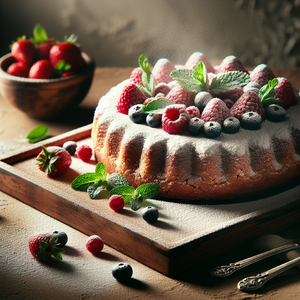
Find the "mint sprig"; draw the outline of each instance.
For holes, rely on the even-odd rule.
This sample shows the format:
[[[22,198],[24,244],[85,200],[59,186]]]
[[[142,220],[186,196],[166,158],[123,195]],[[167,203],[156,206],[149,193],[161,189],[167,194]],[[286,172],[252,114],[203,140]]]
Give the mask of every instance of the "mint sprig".
[[[35,143],[42,140],[46,139],[48,136],[49,129],[47,125],[41,125],[39,126],[38,126],[31,131],[30,132],[27,136],[26,139],[31,143]]]
[[[276,87],[278,84],[278,80],[279,79],[275,78],[271,80],[269,80],[269,82],[260,89],[258,95],[261,100],[263,107],[265,108],[270,105],[273,104],[279,104],[283,102],[281,99],[273,97],[276,95],[277,91]]]
[[[143,53],[139,58],[139,65],[142,70],[143,70],[142,77],[142,81],[144,86],[140,85],[138,85],[138,86],[148,98],[154,96],[156,81],[151,71],[151,66],[147,58]]]
[[[142,110],[147,114],[155,113],[158,114],[162,114],[167,106],[174,104],[174,102],[173,101],[163,97],[161,97],[156,99],[155,99],[150,102],[146,105],[142,107]]]

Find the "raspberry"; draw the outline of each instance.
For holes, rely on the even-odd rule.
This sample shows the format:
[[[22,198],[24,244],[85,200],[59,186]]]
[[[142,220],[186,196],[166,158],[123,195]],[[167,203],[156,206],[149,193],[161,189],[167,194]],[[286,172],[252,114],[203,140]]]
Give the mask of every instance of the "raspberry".
[[[108,201],[109,206],[112,210],[117,211],[123,209],[124,205],[125,207],[125,202],[123,197],[120,195],[112,195],[109,199],[109,203]]]
[[[90,146],[86,145],[82,145],[77,148],[76,153],[77,157],[81,159],[82,161],[87,162],[91,159],[92,155],[92,150]]]
[[[189,113],[190,117],[190,118],[194,118],[195,117],[200,118],[201,115],[199,109],[195,106],[190,106],[186,108],[186,111]]]
[[[101,252],[104,246],[104,243],[102,239],[97,235],[93,235],[89,237],[86,243],[86,247],[89,252],[93,254],[97,254],[97,253]]]
[[[180,134],[184,132],[187,129],[190,118],[189,114],[186,110],[186,106],[184,105],[175,104],[167,107],[165,111],[162,116],[162,123],[163,129],[167,132],[171,134]]]
[[[136,84],[143,85],[142,77],[143,71],[140,67],[138,67],[134,69],[131,73],[130,78],[130,82]]]

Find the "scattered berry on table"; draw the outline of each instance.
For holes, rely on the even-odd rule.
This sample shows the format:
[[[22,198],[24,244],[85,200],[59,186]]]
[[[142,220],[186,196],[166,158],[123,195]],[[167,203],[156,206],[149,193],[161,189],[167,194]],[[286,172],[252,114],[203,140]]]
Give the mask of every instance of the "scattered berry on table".
[[[208,92],[202,91],[198,93],[197,93],[194,99],[194,104],[200,111],[201,112],[203,111],[205,107],[208,103],[209,101],[213,99],[213,96]]]
[[[174,104],[183,104],[187,106],[187,107],[190,106],[194,105],[195,92],[186,91],[183,87],[179,86],[172,88],[171,90],[166,97],[168,99],[174,102]]]
[[[185,108],[186,108],[185,105],[175,104],[167,107],[162,116],[162,126],[164,130],[170,134],[180,134],[187,130],[188,125],[190,118],[189,114],[188,113]]]
[[[291,106],[293,106],[297,104],[297,100],[292,84],[286,78],[282,77],[278,77],[278,83],[276,87],[277,91],[274,97],[274,98],[278,98],[282,100],[283,101],[280,105],[285,109]]]
[[[88,145],[83,144],[83,145],[77,147],[76,152],[77,157],[82,160],[82,161],[87,162],[91,159],[92,155],[93,152],[91,147]]]
[[[218,122],[213,121],[209,121],[204,124],[204,133],[206,137],[211,138],[215,138],[220,136],[222,131],[222,127],[220,123]]]
[[[240,71],[248,73],[248,72],[244,67],[243,65],[235,56],[231,55],[224,58],[219,67],[216,71],[217,74],[224,73],[232,71]]]
[[[38,233],[33,235],[29,238],[29,249],[32,255],[36,258],[40,260],[43,260],[47,262],[53,257],[59,260],[62,260],[61,252],[65,251],[57,245],[57,240],[59,239],[52,234],[48,233]]]
[[[266,118],[271,121],[274,122],[280,122],[284,120],[286,113],[285,109],[281,106],[276,104],[270,104],[266,109]]]
[[[36,158],[39,169],[49,176],[57,176],[63,173],[68,170],[72,162],[72,160],[71,156],[66,150],[61,147],[55,146],[51,146],[49,147],[43,147],[43,150],[38,154],[37,158]]]
[[[152,206],[147,206],[149,207],[145,207],[142,212],[142,216],[145,221],[149,223],[153,223],[157,220],[159,216],[159,212],[158,209]]]
[[[8,68],[6,72],[11,75],[16,76],[23,77],[27,78],[29,73],[30,67],[26,64],[23,62],[16,62],[12,64],[8,67]]]
[[[11,53],[13,57],[14,57],[16,61],[23,62],[29,66],[31,66],[34,62],[36,58],[36,49],[34,45],[30,40],[26,40],[26,39],[22,37],[21,40],[14,42],[11,49]]]
[[[135,123],[140,124],[145,123],[146,121],[146,115],[142,108],[145,105],[141,104],[137,104],[129,108],[128,113],[129,118]]]
[[[103,242],[102,238],[101,238],[97,235],[91,235],[87,240],[86,244],[86,248],[90,253],[95,254],[100,253],[102,250],[104,246],[104,242]]]
[[[65,232],[55,231],[53,232],[53,236],[54,236],[58,238],[57,243],[57,245],[58,243],[60,247],[62,247],[66,245],[68,241],[68,237],[66,233]]]
[[[148,114],[146,118],[146,121],[147,125],[153,128],[156,128],[161,126],[162,122],[162,115],[160,114]]]
[[[196,106],[190,106],[186,108],[186,109],[190,116],[190,118],[194,118],[195,117],[200,118],[201,116],[201,114],[199,110]]]
[[[191,118],[188,125],[188,130],[190,134],[196,136],[201,135],[204,131],[204,127],[205,121],[197,117],[193,117],[195,118]]]
[[[158,83],[165,82],[163,83],[168,83],[172,81],[173,81],[173,79],[170,75],[170,73],[174,70],[176,70],[176,68],[172,62],[165,58],[160,58],[156,63],[153,68],[152,73],[157,82]]]
[[[208,103],[202,113],[201,118],[206,122],[210,122],[210,121],[222,123],[226,118],[230,116],[230,111],[224,102],[224,101],[218,98],[214,98]]]
[[[125,263],[119,263],[115,265],[114,266],[112,270],[112,274],[114,278],[121,282],[123,281],[127,281],[128,280],[132,277],[133,273],[133,269],[132,268],[129,264]]]
[[[241,118],[240,117],[241,126],[246,129],[252,130],[256,130],[260,128],[262,123],[262,119],[260,115],[256,112],[245,112],[247,113],[243,114]]]
[[[238,132],[240,128],[240,122],[237,118],[233,117],[229,117],[225,119],[222,125],[222,128],[225,133],[229,133],[232,134]]]
[[[124,198],[120,195],[112,195],[109,199],[108,203],[110,208],[115,211],[116,211],[120,210],[124,208],[125,204]]]
[[[77,147],[77,143],[74,141],[68,141],[64,143],[62,147],[63,148],[68,152],[69,152],[70,155],[74,155],[76,152]]]
[[[262,86],[268,83],[268,81],[273,79],[276,77],[273,72],[267,65],[263,64],[260,64],[256,66],[250,74],[250,78],[251,82],[255,82]]]

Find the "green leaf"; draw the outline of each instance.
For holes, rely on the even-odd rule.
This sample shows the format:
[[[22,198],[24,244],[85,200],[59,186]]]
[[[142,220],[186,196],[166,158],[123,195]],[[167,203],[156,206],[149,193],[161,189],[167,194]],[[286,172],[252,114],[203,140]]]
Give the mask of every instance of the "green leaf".
[[[38,44],[46,42],[48,42],[48,36],[46,31],[44,27],[40,24],[36,24],[33,30],[33,34],[35,43]]]
[[[62,260],[63,260],[62,256],[60,252],[54,252],[53,255],[56,259],[61,261]]]
[[[56,78],[57,76],[58,78],[62,76],[62,74],[69,70],[71,68],[71,64],[70,64],[63,60],[60,60],[56,65],[54,69],[55,74]]]
[[[127,180],[123,175],[115,173],[113,173],[108,177],[107,184],[107,189],[110,190],[111,190],[119,186],[129,186],[129,184]]]
[[[220,74],[213,78],[211,85],[209,87],[209,91],[212,95],[216,95],[235,90],[236,89],[241,88],[248,84],[250,81],[250,77],[246,72],[236,71],[232,71],[221,74]]]
[[[87,191],[88,187],[95,182],[97,178],[97,174],[95,173],[87,173],[80,175],[72,181],[71,187],[75,190],[80,191]]]
[[[139,61],[139,65],[143,71],[147,74],[148,73],[150,73],[151,69],[151,65],[150,65],[148,60],[146,56],[143,53],[141,56],[140,54]]]
[[[268,83],[262,87],[259,91],[258,95],[261,100],[263,107],[265,108],[271,104],[278,104],[282,103],[282,100],[274,97],[276,95],[277,91],[276,87],[278,83],[278,79],[276,78],[273,79],[268,81]]]
[[[137,197],[132,197],[130,202],[130,206],[132,210],[136,211],[142,207],[143,199],[144,201],[143,197],[141,197],[135,196]]]
[[[203,91],[203,89],[202,85],[199,85],[199,81],[194,78],[195,69],[179,69],[171,72],[171,74],[170,74],[173,79],[178,81],[183,88],[188,91],[197,93],[201,91]]]
[[[34,129],[27,135],[26,139],[31,143],[35,143],[42,140],[46,139],[48,135],[49,129],[47,125],[40,125]]]
[[[141,196],[143,200],[148,199],[150,199],[157,195],[160,189],[160,186],[157,184],[147,183],[149,184],[144,184],[138,187],[135,192],[136,194]]]
[[[88,189],[87,187],[87,192],[90,198],[93,199],[97,198],[101,192],[105,190],[106,188],[107,187],[103,184],[99,183],[100,184],[93,184],[89,185]]]
[[[111,190],[109,194],[110,196],[115,195],[115,194],[120,195],[124,198],[125,204],[129,204],[131,199],[131,198],[135,196],[135,189],[131,186],[119,186],[121,187],[117,187]]]
[[[106,168],[105,167],[103,163],[102,162],[98,162],[100,163],[97,163],[95,170],[95,172],[98,178],[104,180],[106,180],[107,174]]]
[[[137,84],[136,84],[138,87],[144,94],[147,98],[152,97],[152,93],[145,88],[144,86]]]
[[[154,100],[153,100],[146,105],[142,107],[143,111],[148,114],[153,113],[160,114],[164,112],[166,107],[175,103],[167,98],[161,97]]]
[[[200,86],[202,91],[205,91],[206,89],[206,84],[208,79],[207,77],[207,73],[205,65],[203,62],[199,62],[199,64],[195,67],[193,69],[194,71],[193,76],[196,81],[197,81]]]

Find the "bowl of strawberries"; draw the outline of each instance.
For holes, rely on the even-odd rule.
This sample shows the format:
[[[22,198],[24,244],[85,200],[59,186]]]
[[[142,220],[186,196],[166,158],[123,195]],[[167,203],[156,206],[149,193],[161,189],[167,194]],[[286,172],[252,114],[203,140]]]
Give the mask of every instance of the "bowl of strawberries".
[[[33,38],[29,39],[24,36],[16,40],[11,46],[11,52],[0,58],[0,94],[14,106],[25,113],[30,117],[40,119],[46,119],[56,117],[79,105],[83,100],[89,91],[93,78],[95,67],[95,62],[88,54],[82,51],[77,43],[77,36],[73,35],[61,42],[53,38],[48,38],[46,31],[41,24],[37,24],[33,31]]]

